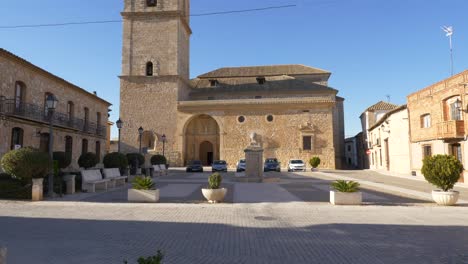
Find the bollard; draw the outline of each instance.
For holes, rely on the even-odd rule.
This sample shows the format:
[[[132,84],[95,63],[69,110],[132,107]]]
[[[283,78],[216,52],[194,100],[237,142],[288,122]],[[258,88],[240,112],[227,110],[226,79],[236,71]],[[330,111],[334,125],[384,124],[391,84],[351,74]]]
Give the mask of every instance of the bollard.
[[[75,175],[66,175],[63,177],[66,184],[66,194],[74,194],[75,192]]]
[[[32,179],[33,184],[32,187],[32,201],[39,201],[43,200],[43,178],[40,178],[36,179]]]
[[[0,264],[6,264],[7,258],[6,260],[7,256],[7,249],[5,248],[0,247]]]

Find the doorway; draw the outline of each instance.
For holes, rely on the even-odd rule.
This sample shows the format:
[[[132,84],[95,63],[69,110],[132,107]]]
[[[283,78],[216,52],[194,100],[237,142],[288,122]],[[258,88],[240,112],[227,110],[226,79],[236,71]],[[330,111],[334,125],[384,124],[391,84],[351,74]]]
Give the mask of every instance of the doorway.
[[[205,141],[201,143],[200,146],[199,150],[200,150],[199,156],[201,161],[204,166],[211,166],[213,162],[213,154],[214,148],[212,143],[208,141]]]

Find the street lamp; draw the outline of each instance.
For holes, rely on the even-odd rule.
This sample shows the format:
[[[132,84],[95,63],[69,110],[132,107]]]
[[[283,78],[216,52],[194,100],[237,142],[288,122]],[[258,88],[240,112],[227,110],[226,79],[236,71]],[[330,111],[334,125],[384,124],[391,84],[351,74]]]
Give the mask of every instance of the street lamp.
[[[49,154],[50,164],[48,180],[48,197],[54,197],[53,182],[54,178],[53,153],[53,117],[58,101],[56,97],[52,94],[48,94],[46,98],[46,106],[48,111],[49,123]]]
[[[163,149],[163,156],[165,156],[165,149],[166,135],[164,134],[162,135]]]
[[[121,139],[121,129],[123,126],[123,121],[119,118],[116,122],[116,123],[118,130],[118,151],[120,154],[121,147],[121,143],[120,145]]]
[[[139,153],[141,154],[142,137],[142,135],[144,131],[144,130],[141,126],[138,130],[139,136],[139,145],[140,143],[139,148]]]

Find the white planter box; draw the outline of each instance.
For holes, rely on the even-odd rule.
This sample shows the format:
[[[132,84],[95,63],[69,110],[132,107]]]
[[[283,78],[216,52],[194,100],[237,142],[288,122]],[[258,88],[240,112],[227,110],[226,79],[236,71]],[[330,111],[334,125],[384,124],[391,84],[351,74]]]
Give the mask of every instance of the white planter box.
[[[140,202],[155,203],[159,201],[159,189],[153,190],[143,190],[129,189],[128,192],[128,201],[131,202]]]
[[[223,201],[226,194],[227,194],[227,190],[226,188],[222,188],[220,189],[202,189],[202,193],[205,198],[211,203],[215,203]]]
[[[330,203],[334,205],[360,205],[362,202],[362,193],[360,192],[349,193],[339,192],[332,190],[330,192]]]
[[[457,191],[450,191],[446,192],[439,190],[433,190],[432,193],[432,197],[435,202],[439,205],[450,206],[456,204],[459,198],[459,192]]]

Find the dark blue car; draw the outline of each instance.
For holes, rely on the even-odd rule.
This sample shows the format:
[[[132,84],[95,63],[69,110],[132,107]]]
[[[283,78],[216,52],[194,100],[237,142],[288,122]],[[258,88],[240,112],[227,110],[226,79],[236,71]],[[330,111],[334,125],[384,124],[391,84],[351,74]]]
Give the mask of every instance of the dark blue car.
[[[190,161],[187,166],[186,171],[187,172],[203,172],[203,166],[201,161],[199,160],[193,160],[195,161]]]
[[[281,171],[280,164],[276,158],[268,158],[265,160],[264,167],[264,172],[271,171],[275,171],[279,172]]]

